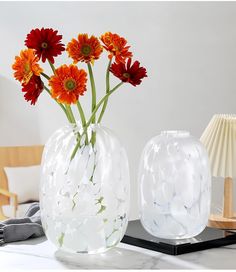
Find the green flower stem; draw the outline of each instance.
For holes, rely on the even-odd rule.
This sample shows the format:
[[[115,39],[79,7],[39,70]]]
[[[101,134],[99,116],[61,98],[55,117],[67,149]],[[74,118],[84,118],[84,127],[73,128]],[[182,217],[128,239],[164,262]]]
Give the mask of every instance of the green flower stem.
[[[50,80],[50,77],[46,74],[42,72],[41,75],[47,79],[48,80]]]
[[[108,64],[107,70],[106,73],[106,94],[109,93],[110,89],[110,72],[109,70],[111,65],[112,59],[111,59]],[[104,101],[103,106],[101,112],[98,119],[98,123],[100,123],[102,119],[107,106],[108,100],[108,98]]]
[[[66,115],[67,118],[70,123],[74,123],[73,117],[72,119],[69,111],[68,113],[68,110],[63,106],[64,105],[60,103],[55,99],[54,99],[57,103],[62,109]],[[45,78],[49,80],[50,78],[49,76],[44,73],[41,73],[41,75],[45,77]],[[51,96],[51,93],[49,89],[44,85],[44,89],[47,91],[50,96]]]
[[[82,108],[81,104],[78,99],[77,104],[77,106],[81,119],[83,127],[87,126],[86,125],[86,120],[83,109]]]
[[[100,100],[92,114],[88,122],[87,121],[86,130],[88,127],[92,122],[94,116],[100,107],[108,97],[118,89],[123,83],[124,82],[121,82],[118,84],[111,90]]]
[[[75,119],[70,105],[66,104],[65,105],[66,109],[71,121],[72,126],[73,125],[76,125],[76,121]],[[77,145],[81,146],[80,145],[81,136],[80,134],[78,130],[77,132],[74,126],[73,131],[76,137]]]
[[[76,121],[74,117],[74,115],[72,111],[71,106],[67,104],[65,104],[66,109],[68,114],[70,117],[71,123],[72,125],[76,125]],[[81,136],[78,130],[76,131],[75,127],[74,126],[73,131],[76,137],[77,145],[81,146],[80,145]]]
[[[76,120],[75,119],[72,111],[71,106],[66,104],[65,106],[57,101],[58,100],[54,99],[63,110],[67,117],[68,121],[72,124],[76,124]],[[80,138],[81,140],[80,134],[77,130],[77,132],[74,131],[74,132],[77,136],[77,145],[80,146]],[[53,72],[55,75],[55,68],[53,64],[49,61],[48,61]],[[45,78],[49,80],[50,78],[49,76],[43,73],[41,73]],[[45,89],[50,95],[51,96],[50,90],[44,86]]]
[[[100,107],[108,97],[118,89],[123,83],[124,82],[121,82],[117,85],[104,96],[99,102],[93,112],[89,120],[86,125],[82,134],[81,137],[87,132],[87,129],[92,122],[94,117],[96,113]],[[80,143],[77,143],[77,144],[71,156],[71,160],[73,159],[80,145]]]
[[[78,99],[77,103],[77,107],[80,115],[83,128],[86,127],[86,120],[84,112],[80,102],[79,101]],[[88,142],[88,136],[86,131],[86,136],[85,143],[87,146]]]
[[[63,104],[59,103],[56,99],[54,99],[63,110],[66,115],[69,122],[72,123],[76,123],[73,113],[70,106],[66,105],[64,108]],[[41,75],[45,77],[45,78],[49,80],[50,78],[49,76],[44,73],[41,73]],[[54,73],[55,73],[55,69],[53,64],[49,61],[49,63]],[[49,89],[45,86],[44,85],[44,89],[50,94],[51,97],[51,93]]]
[[[91,112],[93,112],[96,107],[96,91],[94,78],[92,68],[90,63],[87,64],[90,78],[91,85],[92,97],[92,103]],[[96,119],[96,118],[94,115],[92,122],[95,123]]]
[[[76,120],[75,119],[70,105],[66,104],[65,106],[68,114],[69,115],[72,122],[70,122],[76,124]]]
[[[63,105],[54,99],[56,102],[62,109],[66,115],[67,118],[70,123],[73,121],[69,118],[71,117],[69,116],[67,111]],[[44,88],[51,97],[51,93],[49,89],[44,85]]]
[[[55,74],[55,68],[53,64],[49,61],[48,61],[51,68],[54,74]]]
[[[87,64],[90,78],[91,85],[92,97],[92,101],[91,112],[93,113],[94,109],[95,111],[96,105],[96,91],[94,78],[92,68],[90,63]],[[96,133],[94,132],[92,132],[91,142],[93,146],[94,146],[96,139]],[[95,123],[96,121],[96,115],[94,115],[92,119],[92,123]]]

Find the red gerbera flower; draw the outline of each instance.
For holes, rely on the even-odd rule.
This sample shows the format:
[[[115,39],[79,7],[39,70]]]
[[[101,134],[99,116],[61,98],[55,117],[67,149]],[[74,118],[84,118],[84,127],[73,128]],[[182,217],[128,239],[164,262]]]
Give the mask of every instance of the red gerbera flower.
[[[44,86],[42,81],[40,77],[35,75],[33,75],[28,83],[26,84],[23,83],[22,86],[22,92],[26,92],[25,93],[24,97],[26,101],[31,101],[31,105],[35,105],[39,96],[43,90]]]
[[[21,50],[20,55],[15,57],[15,62],[12,67],[15,72],[14,73],[14,77],[21,82],[25,84],[27,84],[33,75],[39,76],[42,73],[43,69],[39,66],[38,62],[39,58],[35,55],[35,51],[31,49],[27,49],[25,50]]]
[[[51,93],[52,97],[56,99],[58,102],[63,103],[70,104],[74,104],[78,101],[79,97],[83,95],[86,90],[87,74],[83,69],[78,69],[78,67],[74,65],[66,66],[68,65],[63,65],[61,66],[55,70],[55,75],[52,76],[49,81],[49,84],[51,88]]]
[[[69,55],[74,61],[74,65],[75,64],[80,61],[88,63],[89,62],[93,63],[93,62],[99,58],[103,50],[103,49],[98,39],[94,36],[88,37],[88,34],[79,34],[77,39],[72,39],[72,41],[68,43],[67,48]]]
[[[139,85],[144,77],[147,77],[146,70],[144,67],[140,67],[140,63],[137,61],[134,62],[132,66],[131,65],[131,58],[129,58],[127,62],[127,64],[123,63],[113,63],[110,68],[110,70],[113,74],[114,75],[124,82],[127,82],[133,85],[134,86]]]
[[[39,58],[39,60],[42,56],[42,61],[45,62],[47,58],[51,63],[54,63],[54,57],[58,56],[59,55],[65,50],[65,46],[61,43],[62,35],[57,35],[58,31],[50,28],[42,28],[41,30],[37,28],[37,29],[30,30],[32,31],[27,35],[27,37],[25,41],[25,45],[29,48],[35,49],[36,53]]]
[[[115,33],[114,34],[110,32],[105,32],[100,38],[104,45],[104,49],[108,51],[110,53],[108,56],[109,59],[112,59],[113,55],[115,57],[115,61],[118,63],[120,62],[125,63],[125,60],[132,57],[132,52],[129,51],[130,46],[127,45],[127,43],[126,39],[122,37]]]

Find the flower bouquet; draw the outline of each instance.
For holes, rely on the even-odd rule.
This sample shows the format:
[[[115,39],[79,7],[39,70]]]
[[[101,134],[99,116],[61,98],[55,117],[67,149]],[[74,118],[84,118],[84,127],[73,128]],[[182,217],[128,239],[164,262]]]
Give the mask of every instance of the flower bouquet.
[[[138,86],[147,75],[146,70],[138,61],[132,61],[133,55],[126,40],[117,34],[107,32],[99,38],[85,34],[79,34],[77,38],[73,38],[66,46],[62,43],[62,37],[56,30],[46,28],[32,30],[27,36],[25,42],[27,49],[22,50],[16,58],[12,67],[14,71],[14,76],[21,84],[25,99],[34,105],[43,91],[48,93],[61,109],[68,120],[68,125],[58,130],[53,134],[45,145],[42,162],[42,169],[40,195],[41,214],[43,226],[47,237],[56,245],[64,250],[75,252],[86,252],[93,253],[105,251],[118,243],[123,237],[128,221],[129,199],[129,171],[127,155],[122,145],[112,131],[100,125],[106,109],[109,97],[125,83],[129,83],[134,86]],[[93,67],[104,51],[108,52],[108,64],[106,70],[106,84],[104,96],[98,100]],[[81,99],[87,90],[88,74],[91,88],[91,115],[86,119]],[[68,55],[74,62],[69,65],[64,64],[58,67],[55,64],[55,58],[63,53],[63,51],[67,51]],[[50,75],[46,74],[39,63],[40,60],[49,64],[51,71]],[[120,80],[118,84],[111,87],[110,80],[111,73]],[[83,62],[88,66],[86,70],[76,65]]]

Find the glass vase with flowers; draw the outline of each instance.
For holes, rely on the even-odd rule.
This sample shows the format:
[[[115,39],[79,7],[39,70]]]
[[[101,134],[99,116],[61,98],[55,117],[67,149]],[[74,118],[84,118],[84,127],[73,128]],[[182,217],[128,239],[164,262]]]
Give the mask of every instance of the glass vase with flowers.
[[[32,29],[27,36],[25,42],[26,49],[22,50],[16,58],[12,67],[14,71],[14,76],[21,84],[25,99],[34,105],[42,93],[46,92],[60,107],[68,121],[67,125],[55,131],[46,143],[43,154],[40,193],[40,202],[42,222],[47,238],[59,248],[66,251],[93,253],[103,252],[119,243],[125,232],[128,223],[129,201],[129,169],[126,151],[118,139],[112,131],[101,124],[110,96],[114,93],[125,83],[129,83],[133,86],[138,86],[147,75],[146,70],[138,61],[132,61],[133,54],[125,38],[110,32],[106,32],[98,38],[87,34],[78,34],[77,38],[73,38],[66,46],[62,43],[62,37],[57,31],[50,28]],[[108,64],[106,70],[106,84],[104,96],[99,99],[93,72],[93,67],[104,51],[108,53]],[[91,114],[87,119],[80,99],[87,93],[87,85],[89,75],[91,98]],[[65,50],[72,61],[70,65],[64,64],[58,67],[55,64],[55,58],[61,55]],[[51,73],[47,75],[38,62],[48,63]],[[118,84],[112,87],[109,80],[112,74],[120,80]],[[78,67],[83,63],[86,65],[86,69]]]

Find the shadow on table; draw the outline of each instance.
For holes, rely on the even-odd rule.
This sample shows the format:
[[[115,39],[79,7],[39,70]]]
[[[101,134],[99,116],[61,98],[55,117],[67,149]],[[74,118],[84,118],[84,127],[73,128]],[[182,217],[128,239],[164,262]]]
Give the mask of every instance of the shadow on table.
[[[233,247],[207,250],[175,256],[164,254],[157,252],[139,252],[135,250],[122,248],[115,248],[111,249],[105,253],[99,254],[93,254],[69,253],[59,250],[55,252],[55,258],[62,263],[66,269],[215,269],[219,268],[227,269],[231,269],[236,267],[235,263],[232,257],[232,250],[236,250],[235,246]],[[227,262],[222,262],[221,255]]]
[[[97,269],[139,269],[144,268],[148,269],[153,268],[158,266],[158,253],[156,258],[155,257],[127,249],[119,248],[114,248],[104,253],[98,254],[69,253],[59,250],[55,252],[55,258],[59,261],[63,263],[67,269],[70,268]]]

